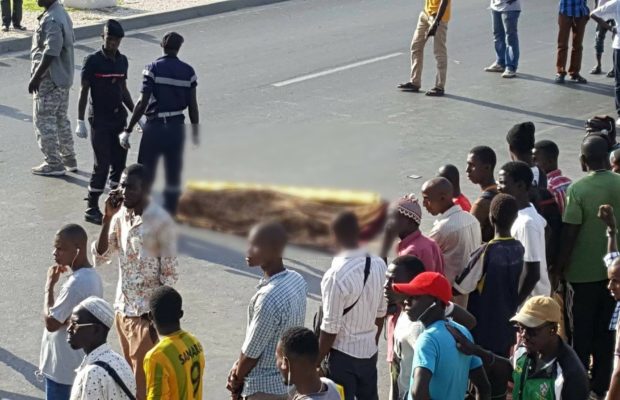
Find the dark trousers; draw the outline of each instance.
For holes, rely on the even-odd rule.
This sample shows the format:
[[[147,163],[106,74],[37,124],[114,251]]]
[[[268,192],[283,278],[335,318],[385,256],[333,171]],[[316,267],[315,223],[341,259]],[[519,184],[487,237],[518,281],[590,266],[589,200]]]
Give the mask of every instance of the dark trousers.
[[[572,304],[572,318],[573,322],[572,341],[573,347],[586,369],[590,370],[591,380],[591,390],[598,395],[603,395],[609,387],[613,367],[614,347],[614,332],[609,330],[610,321],[615,307],[615,303],[607,288],[607,281],[588,283],[571,283],[574,293]],[[592,367],[590,362],[592,356]]]
[[[11,8],[11,0],[0,0],[1,9],[2,15],[2,25],[9,27],[12,21],[13,26],[20,26],[22,18],[22,0],[12,0],[13,4],[12,11]]]
[[[138,158],[138,162],[144,165],[151,175],[151,182],[155,180],[157,166],[160,156],[163,156],[165,173],[164,207],[170,214],[174,215],[176,210],[181,191],[181,178],[183,163],[183,155],[185,134],[184,129],[184,124],[174,123],[165,123],[159,120],[153,120],[146,123],[143,130],[143,136],[140,145]]]
[[[334,349],[329,352],[328,361],[329,378],[344,388],[345,396],[345,400],[353,400],[356,398],[359,400],[378,400],[377,375],[377,354],[368,359],[360,359],[353,357]]]
[[[597,56],[603,55],[604,50],[604,43],[607,32],[607,29],[603,28],[598,24],[596,25],[595,44],[595,51]],[[615,26],[615,20],[608,20],[607,23],[612,26]],[[612,41],[615,34],[611,33]]]
[[[583,48],[583,40],[585,32],[585,27],[589,18],[588,16],[578,17],[570,17],[559,13],[558,20],[559,29],[556,65],[558,74],[567,74],[566,67],[568,55],[569,43],[569,39],[572,32],[572,46],[570,64],[568,71],[569,76],[579,74],[581,67]]]
[[[93,126],[91,120],[91,142],[94,154],[94,166],[89,185],[88,208],[97,207],[98,198],[104,190],[109,174],[110,182],[110,188],[114,189],[118,186],[121,175],[126,165],[127,151],[120,146],[119,135],[123,130],[122,124],[114,126]]]
[[[620,117],[620,50],[614,49],[613,55],[614,63],[614,67],[615,89],[615,103],[616,111]]]

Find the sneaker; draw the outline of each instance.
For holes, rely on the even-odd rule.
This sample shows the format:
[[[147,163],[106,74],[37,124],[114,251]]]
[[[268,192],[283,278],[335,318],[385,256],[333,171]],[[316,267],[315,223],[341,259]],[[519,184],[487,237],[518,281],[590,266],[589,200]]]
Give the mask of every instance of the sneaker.
[[[565,82],[565,74],[560,74],[560,73],[556,75],[555,79],[555,83],[562,84],[566,83]]]
[[[74,158],[73,160],[70,160],[64,163],[64,168],[65,166],[66,171],[71,172],[76,172],[78,171],[77,162]]]
[[[611,70],[605,75],[609,78],[614,78],[615,76],[615,70],[613,69]]]
[[[9,32],[9,26],[3,26],[2,28],[2,32]]]
[[[415,92],[419,92],[420,87],[418,86],[417,86],[411,82],[407,82],[398,85],[397,88],[402,90],[405,91]]]
[[[16,25],[18,26],[14,26],[14,29],[20,31],[27,31],[27,28],[21,25]]]
[[[503,72],[502,77],[502,78],[506,78],[511,79],[509,78],[514,78],[517,76],[516,72],[509,69],[507,69]]]
[[[84,215],[84,219],[88,222],[90,222],[94,224],[101,225],[103,216],[99,209],[97,208],[89,208],[85,211]]]
[[[600,65],[596,65],[591,69],[590,74],[595,75],[601,74],[602,70]]]
[[[486,72],[490,72],[501,73],[505,71],[505,67],[500,65],[495,62],[494,63],[484,69]]]
[[[49,176],[60,176],[65,175],[65,168],[61,165],[55,166],[48,164],[44,162],[40,165],[31,169],[31,172],[36,175]]]
[[[587,80],[580,75],[579,74],[575,74],[570,76],[569,81],[573,83],[586,84],[587,84]]]

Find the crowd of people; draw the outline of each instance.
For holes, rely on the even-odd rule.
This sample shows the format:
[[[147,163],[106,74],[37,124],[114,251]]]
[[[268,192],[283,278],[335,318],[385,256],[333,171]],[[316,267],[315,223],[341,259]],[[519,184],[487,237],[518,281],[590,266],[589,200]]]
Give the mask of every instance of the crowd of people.
[[[474,146],[462,161],[467,179],[481,190],[473,203],[462,192],[458,166],[444,164],[422,185],[420,194],[409,193],[391,203],[378,255],[361,242],[358,218],[352,211],[337,215],[330,226],[337,253],[321,281],[321,305],[315,314],[312,329],[305,327],[308,286],[303,277],[282,263],[288,235],[281,223],[270,221],[255,226],[248,236],[247,264],[263,271],[256,293],[250,299],[245,339],[224,383],[232,399],[263,400],[305,399],[378,400],[378,353],[381,334],[386,333],[390,382],[389,399],[516,399],[620,399],[620,259],[615,211],[620,209],[620,152],[614,116],[595,116],[587,121],[579,161],[585,176],[572,180],[559,169],[560,148],[551,140],[536,141],[533,122],[518,123],[507,132],[506,145],[511,161],[496,169],[497,151],[487,146]],[[86,220],[101,225],[99,237],[90,244],[85,230],[75,223],[61,227],[54,239],[55,265],[49,268],[45,289],[44,324],[39,371],[45,381],[46,399],[202,399],[205,350],[197,338],[181,328],[182,297],[173,287],[178,280],[177,237],[173,218],[179,197],[184,137],[184,111],[188,109],[195,144],[198,140],[197,77],[192,67],[177,58],[183,39],[178,33],[167,33],[160,44],[165,55],[144,68],[140,99],[134,104],[126,85],[128,61],[118,50],[125,33],[120,23],[111,19],[104,25],[102,49],[88,56],[83,63],[76,136],[86,138],[85,108],[90,100],[90,133],[95,159],[87,200]],[[73,32],[70,18],[58,0],[37,0],[45,10],[33,39],[31,91],[34,95],[34,124],[45,161],[31,172],[55,177],[77,169],[70,124],[67,115],[69,88],[73,80]],[[400,88],[419,91],[423,46],[434,35],[439,74],[430,95],[443,95],[446,76],[445,40],[450,12],[450,0],[427,0],[412,43],[412,80]],[[566,74],[576,83],[586,83],[580,72],[582,35],[589,13],[585,0],[560,0],[557,81],[562,83]],[[520,7],[519,0],[492,0],[497,59],[487,70],[515,77],[519,55],[516,28]],[[119,275],[114,305],[103,300],[103,285],[96,268],[118,263]],[[620,0],[609,0],[590,13],[600,26],[598,44],[620,9]],[[159,156],[166,160],[164,208],[152,200],[150,194]],[[137,163],[125,167],[130,134],[139,123],[144,132]],[[614,38],[617,107],[620,111],[619,40]],[[436,219],[427,235],[421,231],[422,207]],[[122,355],[113,351],[106,341],[113,326],[118,336]],[[573,31],[571,66],[566,71],[567,41]],[[107,183],[111,190],[101,213],[98,201]],[[71,272],[58,292],[56,286],[63,274]],[[601,45],[594,73],[600,73]]]

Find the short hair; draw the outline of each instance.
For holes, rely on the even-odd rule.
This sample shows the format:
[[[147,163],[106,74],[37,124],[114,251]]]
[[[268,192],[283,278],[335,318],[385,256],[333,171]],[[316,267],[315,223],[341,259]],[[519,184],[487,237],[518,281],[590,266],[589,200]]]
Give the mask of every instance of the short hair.
[[[147,168],[142,164],[136,163],[131,165],[130,165],[125,168],[124,172],[128,177],[133,176],[138,178],[142,184],[148,184],[150,179],[150,171],[147,171]]]
[[[181,47],[184,42],[184,38],[176,32],[167,32],[164,36],[160,45],[165,49],[176,51],[180,50]]]
[[[423,263],[420,259],[414,256],[410,255],[404,255],[395,258],[392,262],[392,264],[405,269],[413,276],[417,276],[421,273],[426,271],[425,265]]]
[[[83,227],[77,224],[66,224],[58,231],[57,235],[65,239],[73,244],[78,247],[87,245],[88,241],[88,237],[86,232]]]
[[[587,164],[603,162],[607,160],[609,147],[608,146],[608,142],[603,138],[599,136],[591,135],[584,138],[581,147],[581,152]]]
[[[182,309],[182,297],[175,289],[169,286],[161,286],[154,291],[149,301],[150,310],[155,321],[160,324],[172,324],[177,323],[180,321]]]
[[[497,161],[496,154],[493,149],[487,146],[476,146],[470,150],[470,154],[473,154],[479,161],[485,165],[489,165],[495,168]]]
[[[338,237],[350,237],[359,235],[360,229],[358,219],[355,213],[350,211],[345,211],[338,214],[333,220],[331,226],[334,233]]]
[[[460,175],[457,167],[451,164],[445,164],[439,168],[438,176],[445,178],[450,181],[453,187],[459,186]]]
[[[506,137],[506,139],[511,149],[520,154],[525,154],[531,152],[535,144],[535,125],[531,122],[525,122],[513,126],[509,131]]]
[[[501,193],[496,195],[495,195],[490,205],[490,213],[495,224],[499,227],[509,229],[517,218],[519,209],[516,199],[510,195]]]
[[[262,222],[255,225],[251,228],[250,235],[253,235],[260,243],[279,248],[283,248],[286,246],[288,239],[288,235],[284,226],[279,221],[265,221],[267,222]]]
[[[316,362],[319,354],[319,343],[317,337],[310,329],[303,327],[293,327],[284,332],[284,333],[280,340],[284,356],[288,358],[299,358],[304,359],[310,362]]]
[[[536,142],[534,147],[538,152],[542,152],[546,157],[553,160],[557,160],[559,156],[559,147],[553,141],[547,140],[543,140]]]
[[[501,168],[508,176],[510,176],[515,183],[522,182],[528,190],[531,188],[534,177],[533,173],[530,166],[525,163],[521,161],[512,161],[503,165]]]

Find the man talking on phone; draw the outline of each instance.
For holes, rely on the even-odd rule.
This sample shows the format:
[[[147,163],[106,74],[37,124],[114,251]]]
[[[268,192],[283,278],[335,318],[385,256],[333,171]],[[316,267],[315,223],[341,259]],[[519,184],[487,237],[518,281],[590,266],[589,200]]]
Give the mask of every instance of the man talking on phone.
[[[119,280],[114,304],[116,329],[118,334],[123,354],[136,376],[137,392],[136,400],[144,400],[146,396],[146,383],[143,363],[146,353],[158,342],[157,333],[151,323],[149,316],[149,301],[153,293],[162,285],[173,286],[178,279],[177,270],[178,263],[176,253],[177,238],[175,223],[166,211],[150,199],[150,179],[145,167],[140,164],[133,164],[126,168],[121,176],[119,188],[111,192],[106,200],[101,232],[97,241],[93,244],[92,251],[96,266],[112,263],[113,258],[118,259],[119,271]]]
[[[81,350],[73,350],[67,342],[67,324],[73,309],[82,301],[91,296],[102,297],[103,293],[102,283],[99,276],[89,263],[87,255],[87,245],[88,239],[85,231],[80,225],[70,224],[60,228],[55,237],[53,253],[55,264],[48,269],[45,290],[43,317],[45,327],[42,340],[38,375],[43,376],[45,383],[46,399],[57,400],[66,400],[70,398],[71,387],[76,375],[75,371],[82,361],[85,353]],[[63,273],[69,275],[59,292],[55,297],[55,288]]]

